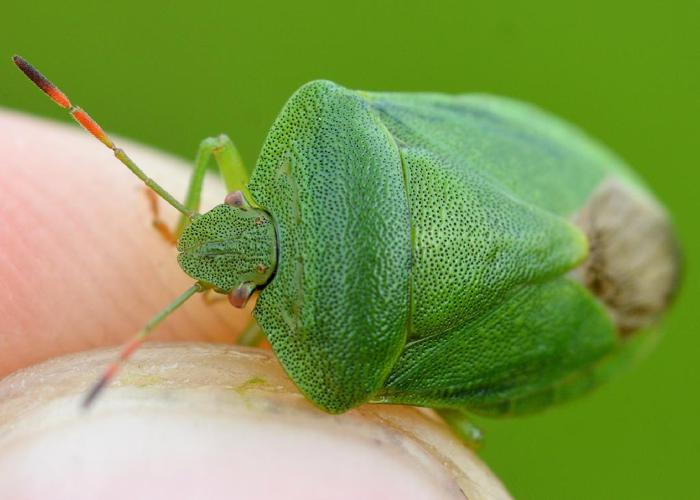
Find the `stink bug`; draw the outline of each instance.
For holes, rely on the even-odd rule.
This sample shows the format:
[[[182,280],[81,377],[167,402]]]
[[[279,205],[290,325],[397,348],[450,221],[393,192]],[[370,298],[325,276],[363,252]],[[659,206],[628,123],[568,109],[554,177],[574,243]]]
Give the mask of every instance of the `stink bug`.
[[[629,362],[652,335],[675,290],[678,276],[677,244],[665,210],[620,159],[570,125],[526,104],[494,96],[356,92],[325,80],[303,85],[289,100],[272,126],[250,180],[231,141],[225,135],[202,142],[185,202],[178,201],[150,178],[80,109],[23,58],[13,60],[30,79],[106,146],[156,194],[182,213],[173,231],[157,221],[160,232],[177,243],[179,265],[196,283],[151,320],[123,350],[84,401],[88,406],[155,326],[194,294],[208,290],[227,295],[234,306],[241,308],[256,289],[261,291],[253,313],[258,329],[246,337],[251,345],[265,335],[288,374],[305,396],[326,412],[340,413],[366,402],[416,405],[437,409],[463,437],[475,437],[464,412],[498,415],[527,413],[586,392]],[[203,214],[197,213],[204,173],[209,158],[213,156],[231,193],[219,206]]]

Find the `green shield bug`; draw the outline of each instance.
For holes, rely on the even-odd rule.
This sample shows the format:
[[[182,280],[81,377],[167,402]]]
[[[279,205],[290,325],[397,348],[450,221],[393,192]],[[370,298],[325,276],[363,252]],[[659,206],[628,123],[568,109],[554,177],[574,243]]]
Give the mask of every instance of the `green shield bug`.
[[[88,406],[155,326],[194,294],[208,290],[227,295],[234,306],[241,307],[257,288],[261,291],[253,313],[257,326],[246,337],[251,345],[264,334],[288,374],[305,396],[326,412],[340,413],[366,402],[434,407],[466,439],[477,437],[464,412],[498,415],[530,412],[584,393],[630,362],[650,339],[675,290],[679,272],[677,244],[665,210],[620,159],[570,125],[527,104],[491,96],[359,92],[323,80],[305,84],[289,99],[271,128],[250,180],[231,141],[224,136],[203,141],[185,202],[178,201],[142,172],[91,118],[20,56],[13,60],[30,79],[106,146],[159,196],[182,213],[178,226],[172,231],[159,222],[160,231],[177,243],[179,265],[196,283],[151,320],[124,349],[86,398]],[[230,192],[224,203],[203,214],[197,213],[206,164],[213,155]]]

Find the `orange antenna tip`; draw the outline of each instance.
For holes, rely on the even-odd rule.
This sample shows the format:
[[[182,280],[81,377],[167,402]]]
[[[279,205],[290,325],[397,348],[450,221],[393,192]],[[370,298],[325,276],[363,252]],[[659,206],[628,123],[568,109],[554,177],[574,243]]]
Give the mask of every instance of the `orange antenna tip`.
[[[101,377],[89,392],[83,402],[83,408],[90,407],[98,396],[117,375],[121,367],[131,356],[145,340],[153,329],[164,319],[196,293],[204,291],[205,287],[201,284],[197,282],[162,310],[155,316],[130,340],[125,344],[116,360],[110,364]]]
[[[114,149],[115,145],[99,125],[84,111],[80,108],[76,107],[71,109],[71,114],[76,121],[87,131],[110,149]]]
[[[87,396],[83,401],[83,408],[89,408],[93,402],[97,397],[118,374],[123,362],[129,359],[142,343],[144,335],[143,330],[134,338],[129,341],[123,348],[119,356],[105,371],[99,380],[91,389]]]
[[[87,396],[83,399],[82,406],[84,409],[88,409],[92,405],[96,398],[102,391],[107,385],[112,377],[108,376],[102,376],[99,380],[91,389]]]
[[[118,148],[100,126],[87,113],[77,106],[73,106],[67,96],[22,57],[15,55],[12,59],[19,69],[36,85],[54,101],[60,106],[68,110],[74,120],[78,122],[84,129],[101,142],[113,152],[116,158],[128,168],[151,189],[167,202],[184,215],[191,219],[195,212],[176,199],[156,182],[149,178],[131,158],[122,150]]]
[[[28,62],[20,56],[16,55],[13,57],[13,61],[22,72],[38,87],[46,94],[57,104],[63,108],[68,109],[71,107],[71,103],[65,94],[61,91],[42,74]]]

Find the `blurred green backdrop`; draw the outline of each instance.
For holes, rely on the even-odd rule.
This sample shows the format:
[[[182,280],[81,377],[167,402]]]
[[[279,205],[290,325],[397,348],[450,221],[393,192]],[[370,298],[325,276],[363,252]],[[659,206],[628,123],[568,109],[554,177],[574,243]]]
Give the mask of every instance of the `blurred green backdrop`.
[[[673,212],[687,257],[683,292],[665,324],[666,338],[647,361],[585,399],[527,418],[482,422],[488,438],[482,455],[517,498],[688,498],[697,494],[696,477],[700,447],[698,411],[700,336],[699,278],[696,263],[700,257],[698,148],[700,105],[700,3],[696,0],[657,2],[595,0],[582,2],[419,2],[374,0],[285,2],[153,2],[126,0],[109,4],[84,0],[80,2],[5,2],[1,11],[0,105],[61,119],[68,118],[35,91],[9,62],[12,52],[22,54],[46,72],[110,130],[192,159],[201,138],[224,131],[233,137],[251,167],[270,124],[289,95],[304,82],[318,78],[332,79],[352,88],[401,91],[422,90],[449,92],[483,91],[516,97],[538,104],[578,124],[611,146],[641,173]]]

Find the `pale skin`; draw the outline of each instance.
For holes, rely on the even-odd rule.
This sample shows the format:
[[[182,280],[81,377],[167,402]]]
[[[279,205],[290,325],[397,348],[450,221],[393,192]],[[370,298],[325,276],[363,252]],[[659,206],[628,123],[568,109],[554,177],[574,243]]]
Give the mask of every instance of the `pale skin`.
[[[342,417],[327,416],[306,403],[269,356],[254,357],[240,370],[268,381],[272,400],[283,416],[271,418],[246,399],[247,417],[235,412],[205,428],[217,430],[208,434],[190,423],[202,419],[200,402],[212,397],[211,389],[191,388],[185,383],[171,383],[167,399],[157,386],[130,390],[129,373],[139,365],[132,365],[86,416],[78,412],[80,396],[112,357],[83,353],[93,348],[118,345],[133,335],[151,316],[193,283],[177,266],[175,249],[153,228],[148,198],[141,183],[101,145],[74,126],[60,125],[4,110],[0,115],[0,284],[0,377],[65,353],[81,353],[68,366],[90,365],[75,378],[60,376],[60,364],[41,368],[41,376],[27,379],[19,392],[0,381],[0,427],[24,422],[29,431],[9,446],[0,446],[0,469],[12,463],[14,478],[45,467],[45,462],[66,464],[56,477],[79,488],[68,491],[72,499],[100,488],[100,498],[124,498],[138,491],[145,496],[178,496],[194,485],[208,484],[207,498],[225,498],[235,490],[257,494],[259,498],[289,497],[292,490],[302,498],[367,498],[385,498],[393,492],[407,498],[423,495],[449,499],[444,482],[420,481],[407,483],[407,465],[396,461],[390,446],[364,447],[365,438],[347,430],[368,427],[379,436],[396,431],[440,450],[451,457],[452,467],[441,465],[447,478],[462,477],[456,483],[471,498],[507,496],[498,482],[438,421],[411,408],[383,407],[355,410]],[[193,340],[231,344],[248,323],[251,304],[243,311],[235,309],[225,300],[212,303],[197,295],[163,322],[154,333],[151,340]],[[183,200],[192,165],[120,139],[119,144],[145,170],[175,196]],[[75,418],[67,425],[52,425],[54,416],[42,417],[35,426],[27,415],[7,410],[14,404],[40,408],[59,393],[71,396],[60,404]],[[176,379],[185,372],[174,370],[189,352],[156,348],[152,366],[165,366]],[[205,184],[202,209],[221,202],[227,191],[213,175]],[[98,486],[93,484],[96,471],[86,470],[79,460],[62,460],[76,454],[76,439],[79,453],[105,461]],[[173,228],[178,213],[160,201],[162,219]],[[332,473],[335,462],[340,470],[351,470],[359,463],[372,463],[351,477]],[[46,487],[56,496],[56,484],[49,473],[32,487]],[[193,362],[188,381],[206,373],[207,363]],[[251,466],[252,455],[255,462],[275,459],[274,478],[268,468]],[[428,462],[420,462],[426,477],[437,477]],[[244,396],[236,391],[230,406],[236,409]],[[230,407],[217,398],[214,415]],[[163,439],[148,439],[157,427]],[[230,390],[231,381],[218,381]],[[194,467],[183,456],[193,456]]]

